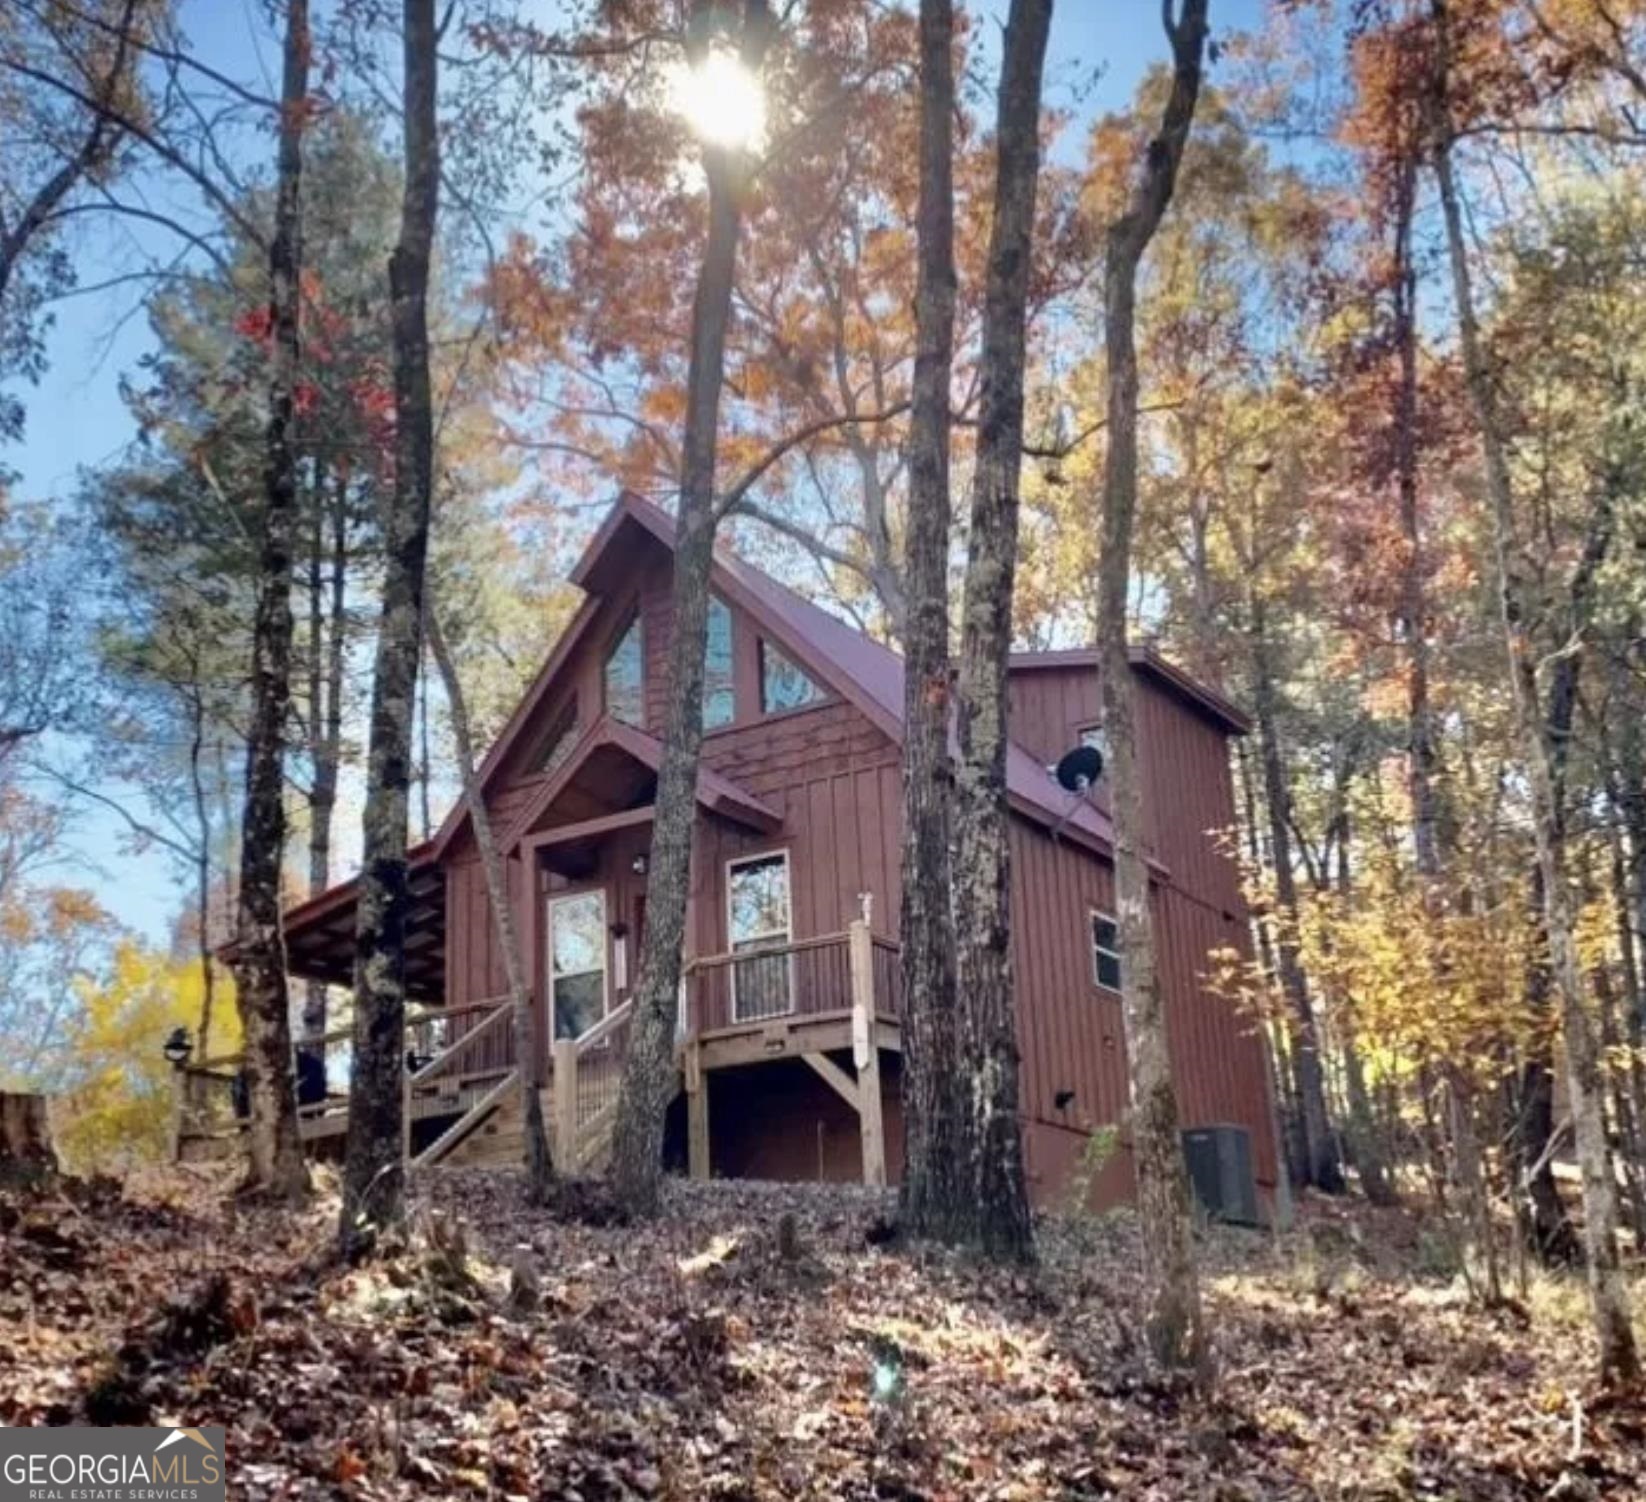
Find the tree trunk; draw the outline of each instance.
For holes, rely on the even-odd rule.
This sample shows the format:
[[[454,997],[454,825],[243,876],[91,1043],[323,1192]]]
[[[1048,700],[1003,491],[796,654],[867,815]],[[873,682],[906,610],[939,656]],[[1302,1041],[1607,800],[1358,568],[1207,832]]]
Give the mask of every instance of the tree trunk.
[[[1550,966],[1563,1024],[1568,1094],[1582,1179],[1588,1274],[1603,1380],[1633,1383],[1641,1369],[1617,1249],[1617,1193],[1605,1131],[1600,1051],[1585,1001],[1555,772],[1540,711],[1534,646],[1530,639],[1517,569],[1512,484],[1493,380],[1477,324],[1460,203],[1451,163],[1452,133],[1448,93],[1447,8],[1443,0],[1432,0],[1438,36],[1433,149],[1450,260],[1466,384],[1481,438],[1499,588],[1500,610],[1520,733],[1523,742],[1539,867],[1542,874]]]
[[[953,9],[951,0],[922,0],[920,13],[921,123],[915,366],[908,450],[909,477],[904,575],[905,712],[901,935],[905,1163],[901,1187],[902,1218],[915,1234],[962,1241],[971,1222],[975,1193],[970,1177],[969,1105],[959,1068],[950,844],[952,784],[948,739],[951,710],[948,597],[950,529],[950,411],[956,281],[953,240]]]
[[[1186,0],[1174,25],[1169,4],[1166,14],[1174,66],[1173,87],[1125,213],[1108,227],[1104,283],[1105,343],[1108,372],[1107,434],[1097,618],[1104,728],[1109,747],[1118,934],[1122,961],[1122,1001],[1151,1351],[1161,1366],[1190,1368],[1208,1381],[1210,1358],[1195,1265],[1189,1192],[1168,1043],[1167,1020],[1159,978],[1148,865],[1144,783],[1137,742],[1134,680],[1129,658],[1127,603],[1138,484],[1138,371],[1135,345],[1136,279],[1139,264],[1169,204],[1196,108],[1207,27],[1207,0]]]
[[[1340,1042],[1343,1061],[1354,1162],[1367,1201],[1378,1206],[1391,1206],[1399,1201],[1388,1170],[1387,1144],[1370,1095],[1358,1043],[1352,1001],[1345,1009]],[[1346,904],[1353,890],[1349,852],[1351,823],[1347,811],[1347,779],[1342,792],[1344,802],[1338,816],[1341,822],[1341,838],[1338,844],[1336,890]]]
[[[981,387],[963,605],[957,724],[959,749],[954,810],[957,977],[962,1010],[961,1073],[973,1110],[966,1143],[974,1160],[972,1236],[989,1255],[1003,1260],[1031,1258],[1032,1234],[1018,1114],[1018,1054],[1010,942],[1009,814],[1006,795],[1007,687],[1018,535],[1027,300],[1040,150],[1040,95],[1052,0],[1012,0],[1005,34],[998,101],[996,176],[981,341]]]
[[[1548,1040],[1537,1035],[1549,1013],[1553,984],[1548,962],[1544,890],[1542,871],[1534,866],[1529,890],[1530,920],[1541,943],[1532,952],[1525,980],[1526,1011],[1533,1019],[1534,1035],[1513,1085],[1508,1155],[1515,1178],[1515,1219],[1521,1239],[1546,1267],[1580,1261],[1581,1251],[1554,1177],[1550,1144],[1554,1134],[1554,1081]]]
[[[309,896],[316,896],[328,888],[331,878],[330,852],[340,770],[343,684],[346,649],[346,590],[348,557],[347,472],[338,471],[331,522],[329,575],[322,584],[322,555],[328,545],[323,538],[324,517],[317,517],[314,571],[311,583],[311,781],[309,795]],[[324,982],[308,983],[302,1018],[302,1033],[307,1040],[322,1037],[327,1028],[328,988]]]
[[[441,678],[452,723],[459,772],[497,930],[510,995],[516,1064],[519,1070],[524,1130],[528,1204],[545,1204],[551,1197],[553,1174],[537,1076],[537,1031],[531,991],[518,937],[504,864],[495,840],[477,771],[473,738],[464,692],[440,625],[438,612],[431,601],[426,620],[429,646]]]
[[[274,230],[269,253],[271,340],[269,406],[264,459],[264,511],[260,536],[252,667],[253,705],[248,747],[238,911],[237,996],[242,1023],[250,1105],[248,1188],[293,1201],[305,1197],[309,1182],[299,1134],[292,1064],[286,956],[281,916],[281,878],[285,843],[284,774],[293,633],[291,602],[293,533],[296,512],[295,383],[299,357],[302,151],[307,105],[310,40],[307,0],[289,0],[285,33]]]
[[[688,891],[702,717],[702,688],[713,549],[718,516],[715,491],[718,416],[739,229],[750,164],[741,150],[705,144],[703,151],[708,184],[708,234],[694,299],[682,459],[681,490],[672,582],[673,633],[662,759],[658,774],[640,968],[615,1124],[611,1176],[616,1197],[627,1213],[642,1217],[656,1212],[661,1178],[661,1153],[666,1111],[676,1083],[673,1044]],[[745,67],[758,74],[774,23],[764,0],[745,0],[739,44]],[[691,63],[699,62],[714,12],[707,0],[696,0]]]
[[[340,1236],[345,1256],[366,1252],[379,1232],[398,1224],[404,1217],[403,1100],[408,797],[415,695],[419,667],[432,478],[433,434],[426,296],[439,193],[439,146],[436,117],[438,40],[433,0],[403,0],[403,95],[405,178],[399,239],[390,261],[396,431],[394,484],[383,521],[385,551],[381,614],[373,683],[356,940],[353,1059]]]
[[[1325,1095],[1324,1072],[1317,1023],[1297,940],[1298,904],[1290,838],[1289,795],[1278,731],[1276,699],[1261,601],[1252,604],[1255,664],[1255,706],[1279,924],[1274,943],[1277,972],[1291,1018],[1291,1055],[1294,1091],[1298,1106],[1302,1181],[1330,1193],[1342,1192],[1344,1185]]]

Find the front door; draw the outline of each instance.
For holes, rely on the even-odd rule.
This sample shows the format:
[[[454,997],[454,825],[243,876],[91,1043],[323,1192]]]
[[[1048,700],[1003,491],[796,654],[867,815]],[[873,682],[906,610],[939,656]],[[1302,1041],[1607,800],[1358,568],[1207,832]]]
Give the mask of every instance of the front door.
[[[608,1001],[608,953],[605,891],[597,889],[551,898],[548,907],[548,954],[555,1039],[580,1038],[605,1017]]]

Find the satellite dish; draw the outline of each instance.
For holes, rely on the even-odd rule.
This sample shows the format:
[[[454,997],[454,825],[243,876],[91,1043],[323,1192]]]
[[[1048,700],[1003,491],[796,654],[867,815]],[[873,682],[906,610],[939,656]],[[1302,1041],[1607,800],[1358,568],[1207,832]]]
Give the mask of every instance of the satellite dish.
[[[1083,744],[1067,752],[1056,764],[1054,776],[1061,786],[1070,793],[1083,793],[1097,781],[1103,769],[1103,755],[1096,746]]]

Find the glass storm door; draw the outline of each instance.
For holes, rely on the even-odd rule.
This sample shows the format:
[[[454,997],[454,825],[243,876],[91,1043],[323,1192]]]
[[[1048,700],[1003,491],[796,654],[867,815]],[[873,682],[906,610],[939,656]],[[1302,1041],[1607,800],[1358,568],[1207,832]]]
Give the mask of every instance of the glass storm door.
[[[554,1037],[575,1039],[584,1035],[605,1016],[607,1001],[607,934],[605,892],[600,889],[549,900],[549,951]]]
[[[728,926],[732,952],[750,957],[737,959],[732,966],[732,1008],[734,1020],[743,1021],[785,1014],[793,1008],[792,955],[785,950],[791,938],[789,863],[784,852],[731,862],[728,867]],[[769,954],[759,952],[776,948],[781,952]]]

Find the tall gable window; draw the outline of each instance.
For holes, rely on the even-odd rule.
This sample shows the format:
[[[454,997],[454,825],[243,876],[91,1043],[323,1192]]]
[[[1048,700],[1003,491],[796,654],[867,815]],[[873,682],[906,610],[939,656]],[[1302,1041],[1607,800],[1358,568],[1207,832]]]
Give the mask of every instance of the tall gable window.
[[[640,623],[637,615],[630,623],[607,657],[604,670],[605,704],[607,714],[613,718],[638,727],[644,724],[644,677]]]
[[[710,597],[704,667],[703,706],[703,725],[705,729],[712,729],[731,723],[735,717],[732,616],[729,608],[718,598]]]
[[[542,748],[533,768],[534,772],[546,774],[555,771],[568,757],[576,742],[579,729],[576,698],[569,699],[556,716],[542,744]]]
[[[824,696],[823,690],[801,669],[791,662],[770,642],[763,639],[760,644],[761,688],[761,711],[764,715],[799,708],[821,700]]]

